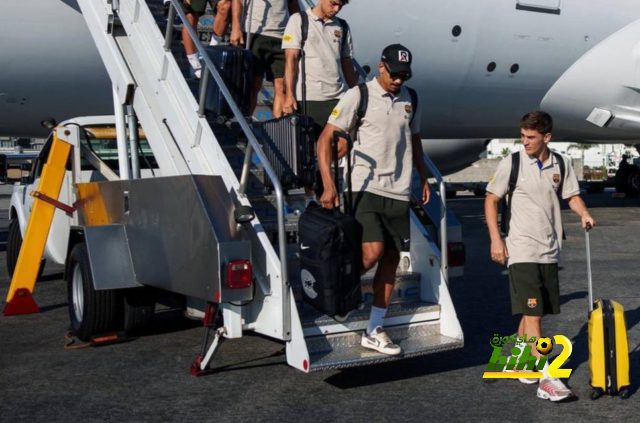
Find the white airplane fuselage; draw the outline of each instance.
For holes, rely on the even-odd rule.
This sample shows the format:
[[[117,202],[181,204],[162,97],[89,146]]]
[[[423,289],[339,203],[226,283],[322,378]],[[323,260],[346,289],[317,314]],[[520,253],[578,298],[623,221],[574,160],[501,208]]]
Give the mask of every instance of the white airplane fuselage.
[[[368,65],[376,74],[381,50],[388,44],[401,43],[414,53],[413,78],[407,83],[419,92],[423,109],[422,136],[426,139],[480,139],[518,137],[517,121],[526,112],[539,108],[542,100],[554,84],[575,62],[608,37],[640,18],[640,2],[633,0],[437,0],[352,0],[339,15],[350,23],[357,59],[361,65]],[[52,116],[58,121],[76,116],[113,113],[113,103],[110,81],[75,0],[34,0],[6,2],[0,8],[0,134],[7,136],[44,136],[48,131],[39,124],[45,117]],[[568,125],[566,130],[560,128],[555,135],[575,139],[607,139],[606,132],[574,130]],[[638,133],[616,133],[616,139],[637,139]],[[565,126],[558,120],[557,128]]]

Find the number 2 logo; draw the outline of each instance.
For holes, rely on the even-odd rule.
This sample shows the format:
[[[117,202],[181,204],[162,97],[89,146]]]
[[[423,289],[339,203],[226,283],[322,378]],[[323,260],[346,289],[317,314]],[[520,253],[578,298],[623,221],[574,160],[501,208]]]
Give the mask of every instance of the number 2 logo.
[[[555,335],[554,339],[557,345],[562,345],[563,349],[560,355],[553,360],[553,361],[549,366],[547,370],[548,375],[553,378],[568,378],[573,370],[571,369],[559,369],[566,361],[572,353],[572,345],[569,339],[562,335]]]

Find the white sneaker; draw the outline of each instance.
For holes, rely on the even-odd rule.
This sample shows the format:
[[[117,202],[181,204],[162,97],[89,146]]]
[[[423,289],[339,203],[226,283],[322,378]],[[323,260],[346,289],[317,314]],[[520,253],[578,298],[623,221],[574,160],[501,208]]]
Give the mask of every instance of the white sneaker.
[[[190,77],[193,79],[200,79],[202,74],[202,67],[198,67],[198,68],[191,67],[190,72]]]
[[[382,327],[378,325],[370,335],[367,335],[365,330],[362,337],[361,345],[366,348],[372,349],[385,354],[394,356],[402,353],[401,347],[393,343],[388,336]]]
[[[574,396],[572,391],[562,382],[556,378],[546,378],[541,380],[537,392],[537,397],[543,399],[547,399],[553,402],[559,402],[567,399]]]

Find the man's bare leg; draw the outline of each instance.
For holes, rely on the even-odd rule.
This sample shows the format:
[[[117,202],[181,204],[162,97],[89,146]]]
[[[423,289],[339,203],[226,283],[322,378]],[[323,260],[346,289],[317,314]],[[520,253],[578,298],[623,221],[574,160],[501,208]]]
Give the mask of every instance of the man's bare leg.
[[[221,39],[223,38],[226,32],[231,19],[231,0],[220,0],[217,5],[213,28],[214,35],[215,35]]]
[[[518,336],[523,336],[525,332],[530,339],[533,335],[537,341],[541,336],[541,322],[542,316],[523,316],[522,325],[524,333]],[[529,345],[533,346],[532,347],[530,355],[535,355],[538,359],[542,355],[537,351],[535,343]]]
[[[274,91],[273,110],[272,110],[274,118],[278,118],[282,116],[283,108],[285,99],[283,78],[275,78],[274,81]]]
[[[394,291],[395,281],[397,268],[400,260],[400,253],[394,250],[386,250],[378,263],[378,267],[375,274],[373,283],[374,297],[374,306],[386,309],[390,303],[391,297]]]
[[[367,329],[363,335],[361,342],[362,347],[373,349],[388,355],[396,355],[401,354],[402,349],[391,341],[386,333],[383,329],[384,319],[388,305],[393,294],[396,272],[400,257],[399,253],[394,250],[384,250],[384,244],[380,242],[363,244],[363,273],[371,269],[377,262],[378,264],[374,278],[373,285],[374,299]]]
[[[197,53],[197,49],[190,35],[186,25],[183,25],[182,33],[182,37],[183,43],[185,50],[187,56]],[[197,24],[200,18],[199,14],[189,13],[186,16],[189,23],[193,28],[197,30]]]
[[[257,103],[257,98],[260,91],[262,87],[263,81],[263,77],[262,75],[260,76],[254,76],[252,95],[250,110],[250,116],[253,116]]]

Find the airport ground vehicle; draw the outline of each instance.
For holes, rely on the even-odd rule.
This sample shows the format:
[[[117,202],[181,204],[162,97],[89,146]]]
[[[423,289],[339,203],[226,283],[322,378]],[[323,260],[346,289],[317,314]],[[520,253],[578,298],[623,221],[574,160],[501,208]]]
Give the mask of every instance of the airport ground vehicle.
[[[58,209],[51,217],[54,229],[50,236],[62,244],[57,250],[48,246],[47,255],[66,264],[72,323],[78,334],[87,339],[122,320],[120,295],[135,297],[128,302],[137,316],[146,314],[141,309],[154,301],[143,289],[173,293],[206,303],[204,320],[207,327],[202,354],[195,363],[194,374],[207,368],[221,338],[240,338],[244,331],[253,331],[287,343],[287,363],[305,372],[388,361],[394,358],[362,351],[359,346],[360,332],[366,327],[368,309],[353,314],[342,324],[307,307],[299,301],[300,277],[296,238],[297,220],[284,218],[285,204],[302,200],[302,191],[283,191],[248,122],[244,119],[211,61],[205,55],[204,83],[218,83],[236,118],[223,124],[206,120],[203,96],[199,105],[194,96],[195,81],[187,81],[171,48],[181,43],[173,38],[170,25],[164,39],[158,29],[163,23],[160,1],[149,1],[151,9],[143,2],[121,0],[117,13],[108,1],[79,1],[114,85],[117,167],[90,150],[86,132],[99,123],[89,116],[56,128],[42,174],[35,165],[34,177],[41,176],[30,221],[36,221],[37,205],[74,206],[71,219]],[[406,350],[403,358],[463,347],[463,334],[448,290],[449,266],[461,268],[462,244],[450,242],[450,234],[460,236],[460,229],[446,207],[444,182],[433,164],[431,170],[438,180],[439,191],[427,208],[415,203],[411,213],[411,251],[402,257],[395,298],[385,321],[389,334]],[[147,172],[137,155],[127,155],[127,122],[130,128],[141,126],[154,159]],[[62,169],[57,177],[62,190],[58,205],[41,196],[48,168],[56,162]],[[68,219],[66,233],[55,234],[56,217]],[[83,156],[95,169],[88,178],[82,170]],[[369,297],[371,277],[364,276],[365,302]],[[134,130],[129,133],[134,144],[141,145],[142,136]],[[265,193],[265,178],[271,178],[272,191]],[[215,328],[214,341],[208,346],[208,331]],[[184,17],[181,9],[170,10],[169,23],[176,12]],[[11,289],[8,298],[10,303],[16,291]],[[32,238],[27,228],[25,244]],[[20,276],[20,259],[15,274]]]

